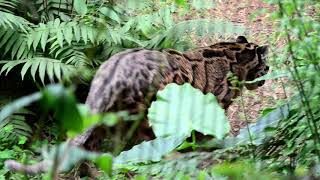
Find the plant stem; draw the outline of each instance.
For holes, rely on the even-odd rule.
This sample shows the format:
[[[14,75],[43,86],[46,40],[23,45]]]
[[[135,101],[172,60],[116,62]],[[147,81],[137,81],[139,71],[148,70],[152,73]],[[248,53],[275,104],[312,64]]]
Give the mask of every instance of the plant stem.
[[[241,104],[243,111],[246,123],[246,127],[249,137],[250,143],[253,147],[253,140],[251,132],[249,127],[247,114],[245,108],[245,106],[243,98],[243,94],[242,93],[240,94],[241,100]],[[254,160],[256,156],[255,155],[255,151],[253,148],[252,152],[252,156]]]

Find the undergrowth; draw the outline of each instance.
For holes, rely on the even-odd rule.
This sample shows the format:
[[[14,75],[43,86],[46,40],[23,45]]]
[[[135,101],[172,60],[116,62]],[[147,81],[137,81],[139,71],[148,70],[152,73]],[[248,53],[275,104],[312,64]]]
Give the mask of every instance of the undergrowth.
[[[264,110],[256,122],[241,130],[237,137],[227,136],[230,127],[222,109],[212,94],[205,95],[188,84],[180,85],[171,84],[157,94],[157,100],[149,107],[148,118],[157,138],[126,148],[117,146],[118,140],[111,135],[109,140],[103,143],[115,145],[107,146],[107,153],[90,152],[71,146],[68,139],[81,133],[94,124],[103,124],[112,129],[127,120],[134,121],[139,118],[131,116],[124,112],[92,114],[86,106],[77,102],[77,97],[72,84],[80,86],[89,82],[98,66],[113,54],[128,48],[146,48],[153,49],[172,48],[185,51],[193,46],[190,34],[195,34],[197,38],[214,34],[224,36],[244,33],[244,27],[240,24],[211,19],[202,19],[182,20],[190,11],[198,13],[198,18],[215,4],[208,1],[187,1],[183,0],[154,2],[144,1],[137,1],[65,0],[39,0],[35,1],[21,0],[0,0],[0,32],[1,66],[0,75],[7,83],[0,82],[1,85],[8,85],[6,96],[1,96],[0,117],[0,178],[5,179],[54,179],[80,176],[81,170],[79,162],[87,159],[99,169],[95,174],[98,179],[115,179],[124,178],[147,179],[151,178],[204,179],[213,178],[252,179],[319,178],[319,122],[320,114],[319,108],[320,92],[319,81],[320,35],[319,10],[320,4],[315,0],[306,2],[301,0],[265,0],[277,9],[271,13],[272,20],[277,22],[275,33],[268,38],[271,42],[281,39],[286,42],[283,47],[271,46],[270,61],[278,67],[271,73],[253,81],[282,78],[286,77],[296,90],[286,101]],[[25,89],[10,89],[13,83],[10,75],[17,76],[23,82],[30,83],[39,89],[33,88],[34,93],[12,100],[15,94]],[[162,118],[169,108],[172,113],[178,112],[182,115],[171,119]],[[210,140],[200,142],[196,140],[196,132],[211,136]],[[185,96],[167,97],[167,91],[180,92]],[[205,113],[209,115],[199,123],[201,113]],[[199,101],[207,103],[200,106],[193,107]],[[190,99],[181,97],[192,97],[197,100],[191,103]],[[217,109],[213,114],[205,109]],[[184,109],[173,105],[184,104]],[[24,166],[23,164],[35,164],[32,166]]]

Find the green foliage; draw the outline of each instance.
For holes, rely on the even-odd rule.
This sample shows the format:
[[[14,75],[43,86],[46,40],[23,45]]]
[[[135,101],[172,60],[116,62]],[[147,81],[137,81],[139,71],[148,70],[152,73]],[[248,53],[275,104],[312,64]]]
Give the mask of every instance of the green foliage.
[[[255,79],[251,81],[247,81],[244,83],[254,83],[260,81],[267,80],[276,79],[284,77],[290,77],[290,71],[286,70],[282,71],[278,70],[275,70],[261,77]]]
[[[179,136],[190,136],[192,131],[195,130],[205,135],[212,135],[219,139],[223,138],[230,130],[230,126],[224,114],[224,111],[218,103],[214,95],[209,93],[205,95],[199,90],[194,88],[189,84],[180,85],[172,84],[168,84],[165,89],[157,93],[157,101],[153,102],[148,112],[148,118],[155,134],[157,137],[172,136],[172,135]]]
[[[211,158],[212,154],[211,153],[203,152],[189,152],[191,153],[179,154],[173,153],[168,155],[166,159],[162,159],[161,161],[157,163],[141,164],[137,164],[133,166],[126,166],[129,170],[139,174],[143,174],[149,176],[160,179],[162,178],[167,179],[172,179],[176,178],[182,174],[186,177],[190,177],[194,178],[198,176],[199,175],[201,170],[200,171],[197,167],[201,166],[201,163]],[[206,175],[207,178],[211,176]]]
[[[48,164],[47,168],[52,171],[52,170],[60,172],[65,172],[71,170],[79,161],[84,160],[96,160],[96,158],[98,162],[105,160],[106,155],[101,156],[103,155],[93,152],[89,152],[82,149],[81,148],[69,145],[67,143],[63,143],[50,148],[45,148],[43,151],[43,155],[44,161],[42,161]],[[105,163],[97,163],[105,166],[110,166],[109,162]],[[55,161],[58,160],[57,162]],[[52,169],[55,168],[57,169]]]
[[[212,175],[213,173],[217,179],[224,177],[237,180],[243,179],[252,180],[259,179],[263,180],[276,179],[283,179],[283,177],[278,177],[274,175],[270,174],[270,172],[263,170],[259,170],[259,167],[255,167],[256,163],[255,162],[245,161],[238,161],[240,162],[228,163],[224,163],[220,165],[214,166],[212,169]]]
[[[38,73],[38,76],[43,84],[45,83],[45,78],[46,76],[51,80],[49,81],[54,82],[54,78],[56,78],[60,81],[63,76],[67,77],[76,74],[77,70],[75,66],[62,63],[58,60],[49,58],[39,57],[35,57],[33,58],[29,58],[25,60],[4,61],[2,62],[6,64],[2,66],[2,67],[0,71],[0,75],[4,72],[6,72],[6,76],[8,74],[11,69],[20,64],[24,63],[24,64],[21,70],[21,77],[23,80],[25,76],[29,69],[33,79],[36,80],[36,76]]]
[[[108,154],[105,154],[95,159],[95,161],[102,170],[110,176],[112,176],[112,164],[113,166],[112,159],[113,157],[112,156]]]
[[[163,156],[169,153],[175,149],[177,147],[185,140],[186,136],[170,136],[166,137],[159,137],[154,140],[143,142],[140,144],[135,146],[131,149],[130,150],[121,152],[119,156],[116,157],[114,161],[116,165],[125,165],[136,164],[141,163],[156,162],[161,160]]]
[[[21,144],[25,144],[26,139],[21,138],[30,136],[31,130],[28,125],[24,123],[24,117],[13,114],[15,113],[23,113],[23,111],[18,112],[17,110],[27,106],[36,101],[40,101],[44,112],[53,111],[55,116],[61,125],[62,129],[68,130],[68,133],[71,137],[82,132],[88,123],[83,123],[90,117],[85,113],[80,113],[74,97],[71,91],[62,87],[61,85],[50,85],[41,92],[34,93],[16,100],[11,103],[4,106],[0,112],[1,135],[5,135],[6,131],[13,130],[12,134],[16,136],[20,135],[18,143]],[[48,171],[57,173],[58,172],[64,172],[69,170],[82,160],[88,160],[97,161],[97,164],[100,165],[103,170],[110,172],[112,161],[110,161],[111,156],[85,151],[78,147],[71,146],[68,142],[48,148],[46,145],[43,154],[43,161],[33,167],[37,167],[39,172]],[[14,156],[15,151],[5,149],[1,155],[1,159],[15,158],[17,156]],[[14,169],[17,166],[24,166],[12,161],[7,161],[6,166]],[[26,171],[31,173],[33,168],[26,166]],[[8,135],[2,138],[9,139]]]
[[[58,120],[62,126],[64,128],[69,131],[69,135],[76,134],[77,134],[83,131],[84,127],[83,126],[83,120],[78,110],[78,109],[75,98],[71,90],[66,90],[66,89],[59,85],[50,85],[42,92],[43,96],[42,99],[42,103],[44,103],[43,107],[53,109],[55,113],[55,116]]]
[[[112,164],[112,156],[106,154],[102,154],[93,152],[89,152],[82,149],[78,147],[71,145],[67,142],[59,145],[56,145],[50,148],[48,147],[43,147],[42,153],[43,159],[40,163],[29,166],[23,165],[19,163],[9,160],[4,163],[9,168],[13,169],[18,166],[24,166],[26,172],[28,173],[32,172],[33,169],[37,169],[38,172],[49,172],[51,177],[56,173],[67,172],[69,171],[78,164],[78,162],[85,160],[89,160],[96,161],[97,163],[103,170],[110,171]]]
[[[84,0],[75,0],[74,3],[74,7],[76,12],[80,15],[85,15],[87,12],[87,8],[86,1]]]
[[[30,138],[32,134],[32,130],[30,127],[26,122],[25,114],[26,115],[31,114],[31,112],[21,109],[23,110],[18,111],[4,119],[0,124],[0,135],[1,139],[15,139],[17,140],[22,137],[26,138],[26,137]],[[1,111],[1,107],[0,109]]]
[[[105,125],[112,130],[108,138],[115,143],[108,146],[116,146],[129,139],[119,137],[118,130],[122,128],[120,119],[125,120],[129,117],[121,112],[102,114],[91,114],[87,106],[77,103],[71,89],[66,89],[59,85],[51,85],[39,92],[25,96],[1,107],[0,116],[0,136],[2,140],[0,144],[0,179],[28,179],[32,176],[21,175],[2,168],[6,159],[14,159],[26,164],[32,164],[40,160],[38,148],[43,147],[42,162],[47,166],[42,166],[42,171],[50,171],[45,175],[32,178],[56,178],[57,173],[67,171],[74,167],[82,160],[89,160],[97,164],[104,173],[100,178],[124,179],[130,177],[137,179],[212,179],[275,179],[274,173],[296,176],[314,176],[319,169],[319,121],[320,117],[319,104],[320,99],[319,74],[320,45],[319,3],[314,0],[307,2],[299,0],[266,0],[277,8],[271,16],[279,24],[273,40],[284,39],[286,43],[283,48],[273,47],[271,62],[286,70],[277,70],[265,76],[246,83],[285,77],[289,77],[288,86],[292,82],[299,91],[290,100],[277,107],[269,108],[263,111],[263,116],[255,123],[240,131],[240,136],[223,138],[230,129],[223,111],[212,94],[204,95],[187,84],[180,86],[172,84],[157,94],[157,99],[148,110],[148,117],[157,138],[134,146],[130,149],[123,151],[115,158],[109,154],[88,152],[70,145],[68,141],[57,145],[49,145],[60,141],[64,136],[72,137],[95,125]],[[221,35],[244,34],[243,25],[208,18],[202,19],[181,20],[181,16],[195,12],[206,18],[203,11],[214,6],[212,1],[177,0],[156,2],[127,0],[119,2],[96,0],[39,0],[35,1],[15,0],[10,1],[0,0],[0,72],[1,78],[17,69],[22,79],[32,78],[36,83],[40,82],[44,85],[50,82],[71,80],[75,77],[82,79],[113,54],[128,48],[140,47],[153,49],[172,48],[179,50],[185,50],[192,47],[191,37],[195,40],[214,34]],[[34,114],[28,110],[29,105],[44,114],[36,118],[57,120],[59,128],[41,126],[37,123],[30,124],[27,117]],[[195,144],[195,131],[217,137],[211,141],[200,144]],[[177,153],[176,151],[186,151],[185,146],[210,149],[214,152],[199,152]],[[41,141],[32,128],[39,127],[43,132],[46,141]],[[46,132],[56,131],[56,136],[47,139]],[[7,161],[6,166],[13,168],[14,162]],[[193,143],[184,141],[191,135]],[[20,166],[28,169],[33,166]],[[41,102],[35,106],[34,102]]]
[[[0,123],[1,123],[8,117],[16,112],[22,108],[27,106],[34,102],[39,100],[42,96],[41,97],[41,93],[37,92],[39,93],[30,94],[32,95],[22,97],[8,104],[7,104],[1,108],[0,115]]]
[[[273,126],[267,129],[270,136],[257,148],[257,153],[262,159],[266,159],[271,168],[280,172],[293,173],[295,168],[308,167],[312,167],[312,164],[318,164],[320,155],[319,150],[319,117],[320,119],[319,108],[320,93],[319,80],[319,46],[320,42],[319,38],[320,22],[316,20],[317,16],[310,14],[310,4],[315,4],[316,9],[319,8],[319,3],[315,1],[308,2],[292,0],[286,1],[269,1],[270,3],[278,6],[280,9],[272,14],[273,18],[280,21],[276,38],[284,38],[287,42],[286,46],[282,49],[278,49],[276,53],[284,54],[281,56],[273,58],[280,63],[285,63],[288,71],[298,91],[289,104],[285,105],[283,113],[281,118],[277,126]],[[280,109],[276,109],[268,114],[278,111]],[[290,160],[294,158],[294,163]]]
[[[78,109],[74,96],[71,91],[64,88],[60,85],[49,85],[45,90],[41,92],[37,92],[27,96],[18,99],[6,105],[1,109],[0,114],[0,123],[6,124],[6,119],[11,116],[19,110],[37,101],[41,101],[43,103],[42,105],[45,111],[53,110],[55,112],[55,116],[61,124],[62,127],[67,130],[71,133],[70,135],[75,133],[79,133],[83,131],[85,127],[84,126],[83,120]]]
[[[190,33],[195,32],[199,37],[209,33],[217,33],[221,34],[236,33],[243,33],[244,29],[241,25],[235,25],[231,23],[207,19],[201,19],[185,21],[176,23],[173,17],[175,13],[179,10],[174,3],[160,3],[144,1],[137,3],[137,1],[128,1],[128,4],[124,3],[118,3],[114,4],[104,1],[94,1],[76,0],[72,1],[62,0],[38,0],[33,3],[30,3],[26,9],[27,13],[22,16],[14,11],[21,12],[17,8],[25,4],[19,1],[9,2],[1,2],[0,7],[10,7],[10,12],[0,9],[0,50],[4,50],[0,62],[2,66],[1,72],[9,73],[12,69],[20,64],[24,64],[21,70],[22,80],[30,67],[31,69],[30,73],[35,81],[41,80],[42,84],[46,83],[48,78],[52,83],[56,80],[67,80],[73,77],[83,76],[83,74],[74,70],[79,68],[83,71],[90,69],[104,61],[111,55],[120,51],[126,48],[142,47],[156,49],[167,48],[175,48],[180,50],[184,50],[191,47],[190,38]],[[37,9],[36,14],[27,11],[31,9]],[[34,73],[38,70],[39,74]]]
[[[286,103],[275,109],[270,110],[270,112],[259,118],[256,123],[251,124],[246,128],[240,130],[240,134],[235,137],[228,137],[221,141],[219,140],[215,140],[216,144],[225,148],[235,147],[241,145],[251,144],[259,146],[259,145],[263,144],[266,139],[270,138],[270,136],[274,136],[274,133],[270,130],[274,130],[279,124],[281,120],[288,117],[289,113],[289,107],[297,101],[296,99],[295,101],[288,103]]]
[[[8,12],[5,12],[5,10],[1,11],[0,12],[0,17],[1,15],[0,22],[0,26],[3,28],[12,30],[16,31],[17,29],[24,32],[28,32],[26,31],[31,27],[29,26],[33,24],[29,22],[23,18],[19,16],[15,16],[15,15]],[[0,5],[1,7],[1,3]]]

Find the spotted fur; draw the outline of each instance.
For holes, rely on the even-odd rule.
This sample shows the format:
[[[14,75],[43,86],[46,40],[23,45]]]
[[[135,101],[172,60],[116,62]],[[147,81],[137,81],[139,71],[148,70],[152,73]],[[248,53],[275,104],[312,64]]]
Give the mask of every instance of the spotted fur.
[[[132,49],[114,55],[99,68],[93,81],[86,102],[94,113],[101,112],[123,110],[132,110],[140,104],[147,104],[145,96],[149,96],[154,97],[158,89],[162,89],[169,83],[176,83],[178,84],[189,83],[195,88],[199,89],[204,93],[213,93],[217,98],[222,107],[226,109],[232,103],[232,99],[239,95],[241,87],[236,88],[232,88],[232,84],[229,80],[227,74],[231,72],[240,80],[252,80],[265,74],[269,71],[266,64],[267,46],[259,46],[256,44],[248,42],[245,37],[239,36],[235,42],[221,42],[209,46],[197,48],[186,52],[180,52],[171,49],[167,49],[160,51],[141,49]],[[84,134],[77,137],[73,140],[74,144],[79,145],[84,145],[94,129],[91,129]],[[246,84],[247,89],[251,90],[263,85],[264,82],[258,82],[251,84]]]

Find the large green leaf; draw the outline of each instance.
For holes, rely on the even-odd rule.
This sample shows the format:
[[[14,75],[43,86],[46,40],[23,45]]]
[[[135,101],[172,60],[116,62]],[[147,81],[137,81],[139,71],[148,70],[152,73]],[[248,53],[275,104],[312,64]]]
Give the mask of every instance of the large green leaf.
[[[114,163],[117,165],[126,165],[130,164],[143,163],[160,161],[164,155],[168,154],[172,151],[177,147],[185,140],[186,136],[170,136],[168,137],[159,137],[153,140],[145,142],[143,142],[140,144],[135,146],[131,149],[130,150],[121,152],[119,156],[118,156],[114,159]]]
[[[223,110],[218,103],[214,95],[210,93],[205,95],[199,90],[194,88],[189,84],[180,85],[174,84],[168,84],[165,89],[157,93],[157,101],[153,102],[148,111],[148,117],[151,125],[156,136],[159,137],[174,135],[179,136],[189,136],[193,130],[200,132],[206,135],[212,135],[219,139],[223,138],[225,134],[229,132],[230,128],[229,122],[227,120]]]
[[[43,92],[43,97],[42,99],[46,106],[49,108],[53,109],[55,111],[55,115],[65,129],[69,130],[69,132],[73,134],[82,132],[83,128],[83,121],[77,106],[75,97],[74,96],[70,90],[64,88],[63,86],[59,85],[49,85]]]

